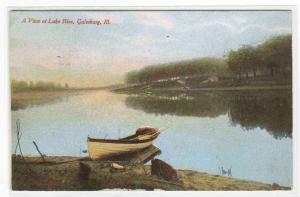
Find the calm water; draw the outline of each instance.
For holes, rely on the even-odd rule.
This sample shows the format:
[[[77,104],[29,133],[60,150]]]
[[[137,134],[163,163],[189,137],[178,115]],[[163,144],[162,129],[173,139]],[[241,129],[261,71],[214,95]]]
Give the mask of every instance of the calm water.
[[[69,96],[58,100],[36,105],[32,103],[12,111],[13,151],[16,143],[16,120],[20,119],[23,134],[21,144],[24,155],[38,155],[31,141],[36,141],[41,151],[46,155],[85,156],[81,151],[87,149],[86,140],[87,136],[102,138],[114,138],[131,134],[140,126],[149,126],[161,128],[170,127],[155,140],[155,145],[161,149],[162,154],[157,157],[167,162],[176,168],[196,170],[215,174],[219,174],[218,167],[231,168],[233,177],[269,183],[275,182],[287,186],[292,186],[292,111],[291,92],[287,91],[211,93],[199,93],[187,94],[175,92],[171,93],[151,93],[140,95],[133,95],[117,94],[104,91],[93,91],[79,95]]]

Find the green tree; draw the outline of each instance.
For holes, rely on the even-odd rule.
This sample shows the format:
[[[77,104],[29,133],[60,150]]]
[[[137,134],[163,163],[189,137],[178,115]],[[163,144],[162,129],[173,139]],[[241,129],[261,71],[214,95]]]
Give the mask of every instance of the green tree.
[[[230,51],[227,57],[227,61],[229,70],[230,70],[237,80],[241,80],[242,67],[241,64],[240,55],[238,51]]]
[[[240,62],[243,66],[242,68],[245,73],[247,78],[249,77],[249,73],[251,72],[253,73],[253,77],[256,77],[257,73],[257,70],[261,67],[262,61],[261,51],[256,47],[249,46],[245,46],[239,49],[238,49],[240,57],[239,58]]]
[[[271,76],[273,76],[277,73],[280,74],[284,74],[291,73],[292,67],[292,36],[290,35],[280,35],[282,36],[277,36],[269,39],[260,45],[259,47],[263,54],[263,60],[264,64],[269,71]]]
[[[185,77],[197,75],[224,75],[227,70],[227,64],[222,59],[207,57],[205,58],[197,59],[184,61],[167,63],[168,64],[153,65],[137,71],[133,71],[126,74],[126,78],[125,79],[127,83],[141,83],[148,82],[165,79],[168,79],[176,77]]]
[[[261,50],[261,48],[257,47],[256,48],[252,48],[250,51],[250,53],[251,67],[253,74],[254,79],[257,75],[257,71],[259,70],[262,70],[263,68],[263,54]]]
[[[30,89],[34,89],[34,82],[32,81],[29,82],[29,87]]]
[[[29,88],[28,83],[25,81],[19,81],[13,80],[12,79],[11,84],[12,91],[16,91],[25,90]]]

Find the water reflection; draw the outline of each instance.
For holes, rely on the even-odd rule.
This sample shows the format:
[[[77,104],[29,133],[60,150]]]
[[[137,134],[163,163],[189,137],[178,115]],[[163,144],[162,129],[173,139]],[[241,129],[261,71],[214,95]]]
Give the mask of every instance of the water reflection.
[[[223,103],[227,100],[220,99],[220,95],[214,94],[204,94],[198,95],[192,94],[186,95],[188,94],[180,94],[178,95],[170,93],[170,94],[163,93],[158,96],[154,94],[152,95],[132,95],[128,97],[125,102],[127,106],[131,107],[135,109],[142,110],[147,113],[164,114],[183,116],[211,117],[216,117],[222,114],[226,114],[228,110],[226,103]]]
[[[210,92],[202,93],[191,93],[161,92],[135,95],[131,95],[127,97],[125,102],[127,106],[137,110],[141,110],[147,113],[162,114],[166,114],[180,116],[209,117],[216,117],[227,113],[233,125],[240,124],[246,131],[258,127],[264,129],[272,135],[276,139],[280,139],[286,137],[292,137],[292,96],[291,91],[246,91],[244,92],[222,92],[214,93]]]
[[[77,91],[62,91],[50,92],[52,91],[46,92],[48,91],[42,92],[36,92],[32,91],[34,92],[26,92],[12,93],[11,105],[11,109],[12,111],[23,110],[27,108],[35,107],[36,106],[40,106],[57,103],[63,102],[67,102],[71,96],[82,94],[82,91],[81,93]]]
[[[237,95],[232,98],[229,105],[230,107],[229,115],[231,120],[233,124],[237,124],[241,125],[244,129],[252,129],[258,127],[266,129],[274,138],[279,139],[286,137],[292,137],[292,101],[290,92],[271,92],[267,94],[258,93],[254,94]]]
[[[60,103],[58,102],[68,101],[68,96],[64,96],[66,97],[47,97],[36,99],[30,98],[22,99],[12,99],[11,102],[11,110],[13,111],[22,110],[28,108],[30,108],[36,106],[42,106],[47,104]]]

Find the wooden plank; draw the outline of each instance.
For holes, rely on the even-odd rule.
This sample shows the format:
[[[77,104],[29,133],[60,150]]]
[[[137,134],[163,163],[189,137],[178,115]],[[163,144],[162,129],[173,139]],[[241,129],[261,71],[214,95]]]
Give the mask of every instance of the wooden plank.
[[[151,146],[145,149],[131,153],[123,154],[118,156],[114,156],[107,158],[99,160],[101,161],[105,161],[114,162],[112,161],[123,163],[121,162],[130,163],[145,163],[156,156],[157,155],[161,153],[161,150],[157,147],[153,145],[151,145]]]
[[[132,159],[131,158],[130,162],[135,163],[146,163],[147,161],[155,156],[161,152],[161,150],[157,147],[153,145],[151,146],[150,147],[140,151],[136,153]]]

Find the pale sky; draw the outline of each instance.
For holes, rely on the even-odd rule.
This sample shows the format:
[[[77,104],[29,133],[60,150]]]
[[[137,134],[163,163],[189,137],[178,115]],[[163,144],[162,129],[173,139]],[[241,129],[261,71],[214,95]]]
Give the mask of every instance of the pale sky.
[[[71,87],[102,86],[122,82],[126,72],[142,68],[149,65],[211,56],[222,57],[229,51],[245,44],[257,45],[270,36],[288,33],[292,33],[292,16],[291,11],[11,11],[10,16],[10,65],[11,79],[24,80],[35,80],[54,81],[64,83],[69,83]],[[65,25],[61,24],[43,24],[21,23],[24,18],[47,19],[72,19],[76,24]],[[110,25],[77,25],[77,19],[86,19],[99,20],[110,19]]]

